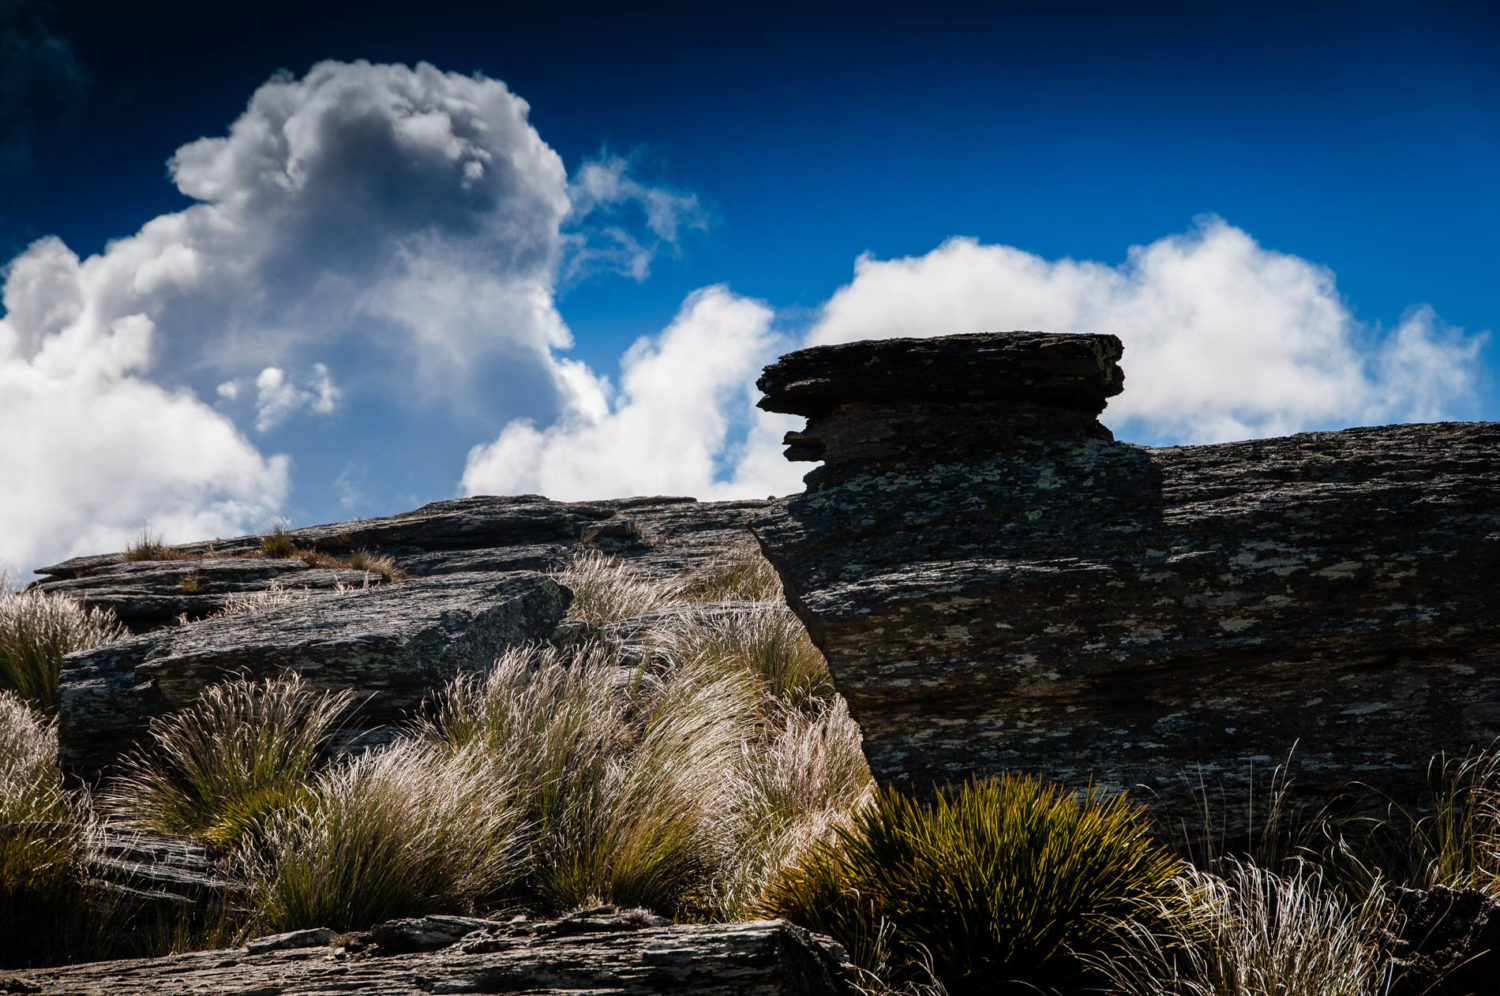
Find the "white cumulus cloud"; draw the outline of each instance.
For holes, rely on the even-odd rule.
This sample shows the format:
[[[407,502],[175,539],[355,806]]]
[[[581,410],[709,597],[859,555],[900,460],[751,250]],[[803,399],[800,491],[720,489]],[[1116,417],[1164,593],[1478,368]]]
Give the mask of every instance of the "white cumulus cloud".
[[[1326,267],[1260,247],[1246,232],[1217,219],[1206,219],[1190,232],[1133,248],[1121,267],[1069,259],[1050,261],[1015,248],[955,237],[925,255],[888,260],[860,257],[852,279],[825,302],[800,345],[978,331],[1116,332],[1125,342],[1126,391],[1111,402],[1102,419],[1124,439],[1161,444],[1219,441],[1352,425],[1471,416],[1478,401],[1479,353],[1488,338],[1445,327],[1430,307],[1415,307],[1390,331],[1357,322]],[[781,435],[802,420],[743,411],[757,396],[752,382],[772,352],[798,345],[769,337],[770,311],[718,288],[697,293],[661,337],[637,342],[624,356],[622,390],[616,399],[585,369],[571,371],[586,414],[575,413],[548,426],[513,421],[495,442],[472,450],[463,483],[467,492],[531,490],[572,498],[663,491],[710,497],[757,496],[794,492],[806,465],[792,466],[781,456]]]
[[[859,339],[1021,329],[1119,334],[1125,345],[1126,391],[1111,402],[1102,419],[1124,438],[1153,443],[1212,442],[1350,425],[1460,417],[1473,412],[1477,399],[1478,353],[1485,339],[1445,328],[1429,308],[1417,309],[1385,334],[1358,322],[1336,290],[1333,272],[1308,260],[1262,248],[1249,234],[1218,219],[1206,219],[1192,232],[1132,248],[1121,267],[1069,260],[1050,261],[1015,248],[956,237],[923,256],[884,260],[860,258],[853,280],[832,296],[807,338],[810,345]]]
[[[623,356],[619,391],[575,365],[575,405],[562,420],[542,428],[527,419],[510,422],[495,441],[472,449],[462,480],[467,493],[537,492],[569,500],[640,494],[764,494],[794,490],[799,473],[778,458],[771,464],[747,460],[734,447],[734,427],[748,422],[755,397],[753,382],[763,365],[774,358],[778,341],[771,329],[772,311],[765,304],[734,295],[723,287],[710,287],[691,294],[669,327],[655,337],[638,339]],[[753,447],[764,454],[768,441],[757,438]]]
[[[633,245],[630,267],[644,268],[656,247],[669,247],[696,202],[635,181],[624,161],[587,166],[573,184],[561,160],[528,122],[529,106],[498,80],[439,71],[436,67],[323,62],[301,77],[280,73],[259,88],[225,134],[184,144],[170,159],[170,179],[194,204],[151,220],[82,261],[55,237],[37,241],[6,266],[0,336],[0,407],[7,429],[0,447],[0,479],[27,483],[5,489],[0,562],[15,570],[77,550],[116,548],[146,520],[172,540],[258,528],[295,486],[292,470],[324,462],[323,441],[301,425],[308,417],[349,410],[344,458],[372,468],[373,480],[393,458],[409,474],[430,476],[439,495],[458,475],[464,447],[489,426],[524,413],[548,422],[577,404],[578,368],[557,353],[573,343],[553,298],[571,251],[595,243],[589,215]],[[273,431],[287,455],[263,455],[245,436]],[[633,204],[640,218],[617,216]]]

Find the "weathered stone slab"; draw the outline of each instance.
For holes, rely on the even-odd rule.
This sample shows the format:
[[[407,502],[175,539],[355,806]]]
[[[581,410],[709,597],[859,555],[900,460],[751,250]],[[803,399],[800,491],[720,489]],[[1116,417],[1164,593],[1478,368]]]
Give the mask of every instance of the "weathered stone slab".
[[[515,571],[502,574],[454,574],[406,581],[370,589],[322,595],[275,609],[229,616],[157,631],[68,656],[63,663],[60,691],[59,745],[63,765],[88,777],[96,774],[143,732],[150,718],[189,704],[207,685],[234,676],[261,677],[294,670],[316,688],[355,690],[361,703],[354,720],[360,730],[398,722],[460,669],[487,667],[505,649],[518,643],[545,639],[562,619],[571,595],[546,576]]]
[[[1028,770],[1076,784],[1144,785],[1160,807],[1189,815],[1197,771],[1223,786],[1229,820],[1243,818],[1252,766],[1261,780],[1292,751],[1299,787],[1325,799],[1353,778],[1408,804],[1416,803],[1431,754],[1490,744],[1500,729],[1500,424],[1393,425],[1210,446],[1152,449],[1114,442],[1082,414],[1098,410],[1118,383],[1113,337],[1023,334],[919,340],[922,363],[900,361],[911,340],[823,348],[786,358],[766,371],[763,408],[809,414],[809,429],[789,435],[789,457],[827,460],[807,478],[810,490],[776,505],[755,530],[861,726],[875,777],[916,788],[1000,770]],[[1047,361],[1012,378],[993,364],[988,382],[967,373],[974,351],[1034,351]],[[861,378],[871,355],[909,377],[879,381],[886,394],[843,390],[839,377]],[[1067,392],[1047,386],[1062,355]],[[914,442],[906,434],[923,427],[947,434]],[[929,405],[944,409],[938,423],[919,418]],[[1093,355],[1096,373],[1078,372]]]
[[[406,572],[417,576],[458,572],[544,569],[581,544],[679,571],[701,565],[748,535],[749,524],[768,502],[751,500],[704,502],[684,497],[645,497],[593,502],[558,502],[534,494],[508,497],[477,496],[433,503],[416,510],[387,517],[291,529],[285,534],[299,548],[340,556],[359,550],[390,557]],[[122,553],[78,557],[36,571],[45,578],[38,585],[46,589],[58,581],[78,579],[120,565]],[[177,554],[231,558],[260,550],[261,537],[249,536],[174,546]]]
[[[5,980],[11,991],[51,996],[177,996],[213,992],[316,996],[353,992],[399,996],[439,993],[512,993],[611,996],[735,993],[739,996],[853,996],[853,971],[838,945],[782,921],[664,926],[626,915],[579,924],[564,920],[491,924],[434,953],[385,954],[378,947],[362,952],[350,947],[304,947],[250,953],[247,949],[201,952],[164,958],[91,963],[11,973]]]
[[[396,516],[288,530],[286,535],[297,548],[342,558],[357,550],[389,558],[405,573],[418,577],[455,573],[553,570],[583,546],[628,559],[650,574],[679,575],[704,570],[726,551],[750,541],[749,524],[768,505],[766,501],[699,502],[690,498],[657,497],[566,503],[531,495],[511,497],[479,496],[434,503]],[[173,546],[174,555],[203,559],[123,562],[121,553],[76,558],[37,571],[44,576],[33,587],[78,598],[87,606],[110,607],[133,632],[144,632],[170,623],[183,613],[195,619],[220,608],[231,596],[270,586],[332,588],[339,584],[379,583],[379,576],[340,570],[318,573],[300,560],[244,559],[262,548],[259,536]]]
[[[37,586],[53,594],[66,595],[86,607],[111,610],[132,632],[143,632],[172,623],[182,616],[198,620],[227,606],[233,598],[278,587],[289,590],[330,591],[343,587],[371,587],[385,582],[381,575],[361,570],[318,568],[296,558],[208,558],[188,560],[150,561],[116,561],[102,564],[79,577],[54,579]]]

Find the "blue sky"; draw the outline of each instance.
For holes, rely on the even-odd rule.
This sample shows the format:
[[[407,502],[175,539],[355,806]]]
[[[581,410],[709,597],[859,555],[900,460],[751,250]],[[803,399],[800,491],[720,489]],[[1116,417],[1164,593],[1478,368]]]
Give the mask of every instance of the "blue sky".
[[[394,512],[459,493],[539,491],[564,499],[635,493],[757,494],[794,490],[802,468],[782,464],[774,443],[786,423],[752,415],[754,372],[778,352],[814,341],[1017,327],[1120,332],[1130,386],[1103,417],[1123,439],[1163,445],[1414,418],[1495,418],[1500,246],[1500,16],[1487,4],[645,4],[460,4],[415,16],[407,5],[278,3],[207,17],[197,4],[98,5],[0,1],[0,256],[8,263],[0,342],[0,515],[11,525],[0,560],[17,571],[69,553],[116,548],[147,525],[172,540]]]

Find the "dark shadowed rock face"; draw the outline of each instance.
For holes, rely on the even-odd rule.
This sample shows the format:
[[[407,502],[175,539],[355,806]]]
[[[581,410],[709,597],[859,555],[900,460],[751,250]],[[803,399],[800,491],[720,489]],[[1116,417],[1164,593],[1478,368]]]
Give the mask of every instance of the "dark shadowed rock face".
[[[400,722],[459,670],[487,668],[507,647],[548,638],[564,615],[571,595],[549,578],[533,572],[440,575],[362,590],[317,595],[279,608],[218,618],[137,636],[65,657],[60,681],[59,752],[65,767],[90,777],[144,732],[151,718],[183,708],[211,684],[236,676],[265,677],[292,670],[319,689],[353,689],[361,703],[353,721],[362,731]]]
[[[861,725],[872,769],[880,780],[917,787],[1012,768],[1078,783],[1090,777],[1117,786],[1145,785],[1173,810],[1189,806],[1186,770],[1223,782],[1233,810],[1242,810],[1252,765],[1263,775],[1296,745],[1295,770],[1303,788],[1324,794],[1355,778],[1411,802],[1433,752],[1487,744],[1500,732],[1500,571],[1500,424],[1392,425],[1212,446],[1151,449],[1115,442],[1092,418],[1121,384],[1114,337],[1018,333],[848,344],[791,354],[766,370],[762,408],[808,415],[807,432],[789,434],[789,458],[827,461],[807,477],[809,491],[776,504],[755,530]]]
[[[755,996],[852,996],[854,971],[840,946],[782,921],[669,925],[647,914],[590,911],[560,920],[496,922],[445,916],[399,921],[353,937],[345,945],[330,946],[331,931],[312,930],[254,940],[246,948],[130,961],[100,962],[15,973],[0,981],[3,991],[78,996],[145,994],[172,996],[215,992],[291,996],[353,992],[405,996],[436,993],[592,994],[596,996],[725,993]]]

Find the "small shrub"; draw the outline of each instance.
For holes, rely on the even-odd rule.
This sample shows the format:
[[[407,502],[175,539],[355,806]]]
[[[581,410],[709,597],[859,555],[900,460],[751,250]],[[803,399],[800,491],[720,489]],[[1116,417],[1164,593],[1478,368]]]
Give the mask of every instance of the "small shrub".
[[[209,687],[189,707],[151,721],[149,742],[128,752],[102,794],[101,804],[125,826],[173,834],[196,835],[222,847],[232,847],[270,815],[300,801],[321,761],[328,734],[350,710],[354,694],[315,691],[294,674],[260,681],[234,680]]]
[[[1305,864],[1281,875],[1250,863],[1229,860],[1227,878],[1196,872],[1181,879],[1182,901],[1176,905],[1190,911],[1185,919],[1171,909],[1157,907],[1158,916],[1122,926],[1129,943],[1105,957],[1091,958],[1096,970],[1122,996],[1384,996],[1391,970],[1377,943],[1388,918],[1382,888],[1374,888],[1360,901],[1349,900],[1325,883],[1322,871]],[[1167,929],[1150,929],[1144,924],[1169,925]]]
[[[372,554],[362,549],[355,549],[349,556],[345,566],[355,570],[361,570],[379,575],[387,581],[405,580],[407,576],[390,557]]]
[[[442,913],[474,913],[511,890],[511,882],[522,872],[526,841],[525,829],[508,783],[471,751],[445,754],[407,740],[326,771],[306,797],[270,817],[262,833],[240,851],[254,930],[276,932],[326,925],[339,930],[357,930],[394,917]]]
[[[662,578],[645,574],[624,564],[617,558],[596,550],[585,549],[578,552],[553,574],[553,578],[574,593],[568,616],[597,626],[633,617],[653,610],[684,601],[685,584],[679,579]]]
[[[1149,838],[1141,807],[1093,788],[1075,795],[1025,776],[1007,775],[938,791],[933,803],[920,803],[892,789],[879,790],[872,804],[783,874],[767,895],[766,910],[843,941],[865,968],[892,977],[926,957],[949,993],[1032,991],[1070,980],[1080,969],[1074,954],[1107,947],[1119,920],[1140,912],[1146,900],[1168,908],[1178,894],[1174,881],[1184,866]]]
[[[138,538],[127,546],[120,558],[124,561],[171,561],[197,559],[203,555],[179,550],[164,543],[159,536],[144,528]]]
[[[0,691],[11,691],[49,714],[56,711],[60,669],[63,656],[72,652],[89,649],[123,637],[125,631],[113,614],[103,609],[84,609],[72,599],[39,591],[24,591],[16,593],[0,593]]]
[[[278,521],[273,524],[271,531],[262,536],[260,544],[261,555],[267,558],[280,559],[291,558],[297,556],[299,550],[285,522]]]
[[[746,540],[713,559],[708,566],[691,577],[686,589],[687,599],[695,601],[784,601],[783,590],[779,576],[753,540]]]

